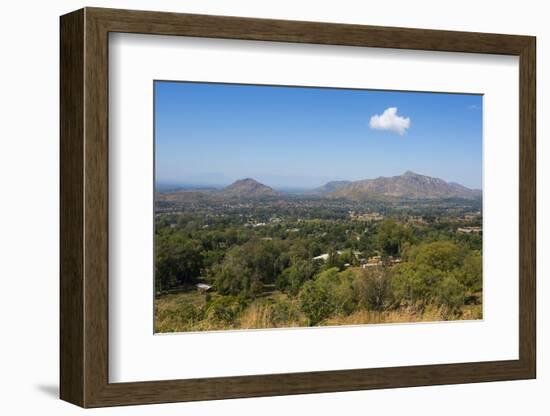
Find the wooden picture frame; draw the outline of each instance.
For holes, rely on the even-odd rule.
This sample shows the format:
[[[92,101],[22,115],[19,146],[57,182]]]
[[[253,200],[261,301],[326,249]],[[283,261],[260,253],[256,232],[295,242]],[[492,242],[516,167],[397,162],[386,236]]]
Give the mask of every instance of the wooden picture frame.
[[[61,155],[60,336],[60,395],[62,399],[83,407],[92,407],[345,391],[370,389],[527,379],[536,378],[536,275],[536,158],[535,141],[536,121],[535,56],[535,37],[524,36],[428,30],[246,18],[91,8],[86,8],[61,16],[61,78],[60,105]],[[108,104],[108,36],[110,32],[287,42],[509,55],[518,56],[520,69],[519,91],[520,217],[519,318],[519,359],[515,360],[348,370],[124,383],[109,383],[108,374]]]

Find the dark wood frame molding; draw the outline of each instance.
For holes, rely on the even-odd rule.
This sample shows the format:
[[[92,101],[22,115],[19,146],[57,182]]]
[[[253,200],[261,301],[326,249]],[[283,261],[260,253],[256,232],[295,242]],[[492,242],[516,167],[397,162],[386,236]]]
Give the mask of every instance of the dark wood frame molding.
[[[535,167],[536,91],[536,38],[524,36],[444,31],[232,17],[91,8],[84,8],[61,17],[60,84],[61,137],[60,294],[60,395],[62,399],[83,407],[91,407],[342,391],[385,388],[527,379],[536,378],[536,233],[536,171]],[[115,32],[323,44],[510,55],[519,56],[520,68],[519,136],[520,166],[520,253],[519,282],[519,360],[332,371],[126,383],[109,383],[108,372],[108,35]]]

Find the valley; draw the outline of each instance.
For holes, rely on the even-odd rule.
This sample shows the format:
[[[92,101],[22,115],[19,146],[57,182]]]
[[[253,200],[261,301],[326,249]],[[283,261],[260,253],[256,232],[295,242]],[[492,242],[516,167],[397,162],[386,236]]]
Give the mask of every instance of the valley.
[[[299,193],[290,193],[274,189],[251,178],[244,178],[225,187],[165,189],[155,193],[155,232],[156,248],[155,271],[156,310],[155,331],[162,332],[404,322],[481,318],[482,288],[482,200],[480,191],[408,171],[398,176],[357,181],[339,181]]]

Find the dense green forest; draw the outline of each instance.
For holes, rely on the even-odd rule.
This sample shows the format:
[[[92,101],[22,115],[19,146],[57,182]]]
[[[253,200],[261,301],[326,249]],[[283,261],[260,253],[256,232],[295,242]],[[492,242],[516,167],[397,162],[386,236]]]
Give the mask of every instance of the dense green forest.
[[[279,198],[269,198],[258,201],[205,201],[187,197],[185,204],[162,201],[158,204],[155,219],[155,270],[156,308],[155,331],[160,332],[353,324],[437,320],[480,319],[482,311],[482,247],[480,202],[456,200],[415,202],[372,203],[368,205],[337,200],[317,202],[314,198],[288,198],[283,201]]]

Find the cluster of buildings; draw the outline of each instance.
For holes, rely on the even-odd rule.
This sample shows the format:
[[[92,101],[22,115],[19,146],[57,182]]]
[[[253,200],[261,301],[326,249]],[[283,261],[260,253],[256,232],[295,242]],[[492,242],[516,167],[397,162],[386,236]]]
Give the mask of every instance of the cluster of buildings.
[[[392,265],[397,264],[402,262],[400,258],[390,256],[385,258],[379,255],[366,258],[362,258],[362,253],[358,251],[351,252],[355,258],[360,262],[361,268],[380,267],[386,265]],[[320,255],[312,258],[315,261],[321,261],[325,262],[328,261],[330,255],[329,253],[325,253]],[[343,251],[339,250],[335,252],[338,255],[342,255]],[[347,263],[343,266],[348,267],[351,265]]]
[[[396,264],[401,263],[401,259],[390,256],[385,259],[382,258],[382,256],[373,256],[368,258],[366,262],[361,265],[362,268],[376,267],[380,267],[384,265],[392,265]]]
[[[384,219],[383,215],[377,212],[359,213],[356,212],[352,210],[353,211],[349,211],[349,215],[350,219],[354,220],[370,222],[373,221],[380,221]]]

